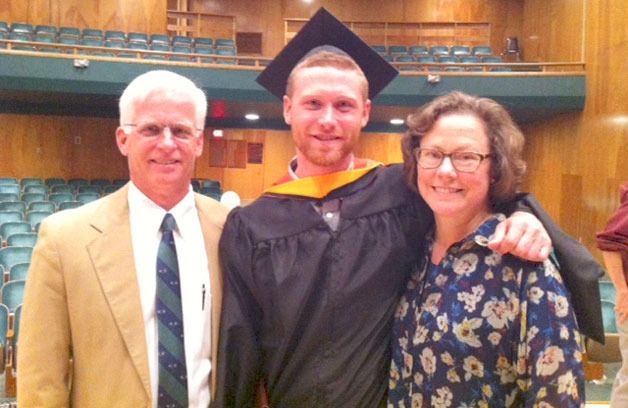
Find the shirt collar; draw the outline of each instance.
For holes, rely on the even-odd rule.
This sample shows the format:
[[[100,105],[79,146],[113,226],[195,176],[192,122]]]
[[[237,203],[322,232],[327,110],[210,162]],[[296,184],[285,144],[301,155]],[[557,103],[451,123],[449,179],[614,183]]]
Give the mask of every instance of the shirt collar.
[[[128,198],[130,214],[133,216],[138,215],[143,219],[147,226],[151,231],[159,229],[166,213],[172,214],[177,222],[177,232],[181,235],[181,229],[185,218],[189,213],[195,209],[195,203],[193,190],[190,185],[188,192],[174,207],[167,211],[158,205],[148,197],[131,181],[129,187]]]

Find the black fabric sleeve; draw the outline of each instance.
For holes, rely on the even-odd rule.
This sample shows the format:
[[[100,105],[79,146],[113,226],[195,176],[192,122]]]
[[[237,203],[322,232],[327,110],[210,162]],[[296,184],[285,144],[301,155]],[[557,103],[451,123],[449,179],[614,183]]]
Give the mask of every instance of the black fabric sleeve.
[[[216,399],[211,407],[255,407],[255,388],[260,379],[260,348],[258,340],[259,326],[261,319],[260,309],[255,299],[253,284],[251,260],[253,256],[254,247],[250,235],[235,209],[230,214],[225,225],[219,245],[224,284],[219,338]]]
[[[544,210],[539,202],[530,194],[519,194],[515,203],[510,207],[514,211],[526,211],[535,215],[545,227],[552,241],[560,272],[568,289],[571,293],[573,305],[580,331],[585,335],[603,344],[604,340],[604,332],[598,280],[604,273],[603,269],[586,247],[565,233]]]

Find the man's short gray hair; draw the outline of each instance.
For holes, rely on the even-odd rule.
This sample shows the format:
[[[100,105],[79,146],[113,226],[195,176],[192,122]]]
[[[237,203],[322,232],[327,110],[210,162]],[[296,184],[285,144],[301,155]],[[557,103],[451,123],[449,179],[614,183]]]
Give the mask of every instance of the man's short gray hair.
[[[170,97],[184,101],[189,101],[194,104],[196,113],[196,121],[195,126],[199,128],[204,128],[207,111],[207,100],[204,92],[199,88],[189,79],[183,76],[170,71],[162,70],[153,70],[140,75],[131,81],[122,94],[119,101],[120,125],[121,126],[131,123],[134,119],[134,111],[137,104],[144,102],[152,95],[156,93],[162,93]]]

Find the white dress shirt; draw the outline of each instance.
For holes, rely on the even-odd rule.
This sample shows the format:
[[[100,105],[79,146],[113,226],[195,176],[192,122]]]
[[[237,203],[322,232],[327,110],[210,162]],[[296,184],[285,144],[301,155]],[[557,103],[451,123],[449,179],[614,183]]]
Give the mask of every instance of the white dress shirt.
[[[185,357],[187,370],[189,407],[208,407],[210,400],[209,378],[211,369],[211,296],[208,261],[201,227],[191,188],[187,195],[168,212],[174,216],[177,226],[174,236],[179,268],[183,318]],[[155,311],[156,285],[156,259],[161,236],[160,227],[166,211],[148,198],[131,182],[128,195],[131,233],[135,265],[140,293],[146,335],[153,407],[157,408],[158,381],[159,377],[158,362],[158,342],[157,321]]]

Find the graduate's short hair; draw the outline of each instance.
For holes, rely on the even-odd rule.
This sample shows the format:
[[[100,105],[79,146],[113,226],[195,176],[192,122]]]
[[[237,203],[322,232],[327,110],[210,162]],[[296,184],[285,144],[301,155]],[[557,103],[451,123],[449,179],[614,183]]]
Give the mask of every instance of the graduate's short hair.
[[[346,71],[352,71],[357,73],[361,81],[360,90],[363,96],[364,100],[368,99],[369,91],[369,86],[368,81],[363,71],[353,58],[343,51],[335,47],[323,46],[316,48],[309,53],[293,68],[288,77],[286,88],[286,95],[292,97],[294,85],[294,79],[298,71],[303,69],[315,67],[330,67]]]
[[[135,107],[139,104],[144,102],[150,97],[156,94],[161,94],[165,95],[169,98],[192,102],[195,107],[195,124],[197,127],[204,128],[207,109],[207,100],[204,92],[199,88],[189,79],[183,76],[167,70],[153,70],[140,75],[131,81],[122,94],[119,101],[120,125],[123,126],[132,122],[135,114]]]
[[[491,182],[489,190],[490,201],[493,206],[497,206],[512,199],[520,186],[526,171],[526,164],[522,157],[522,152],[524,144],[524,137],[522,133],[513,121],[506,109],[492,99],[474,96],[459,92],[452,92],[435,99],[431,102],[419,108],[417,112],[408,116],[407,122],[408,130],[402,138],[402,150],[404,161],[404,169],[408,185],[417,192],[417,164],[414,152],[420,145],[422,139],[433,127],[439,118],[448,114],[470,114],[479,119],[489,140],[491,159]]]

